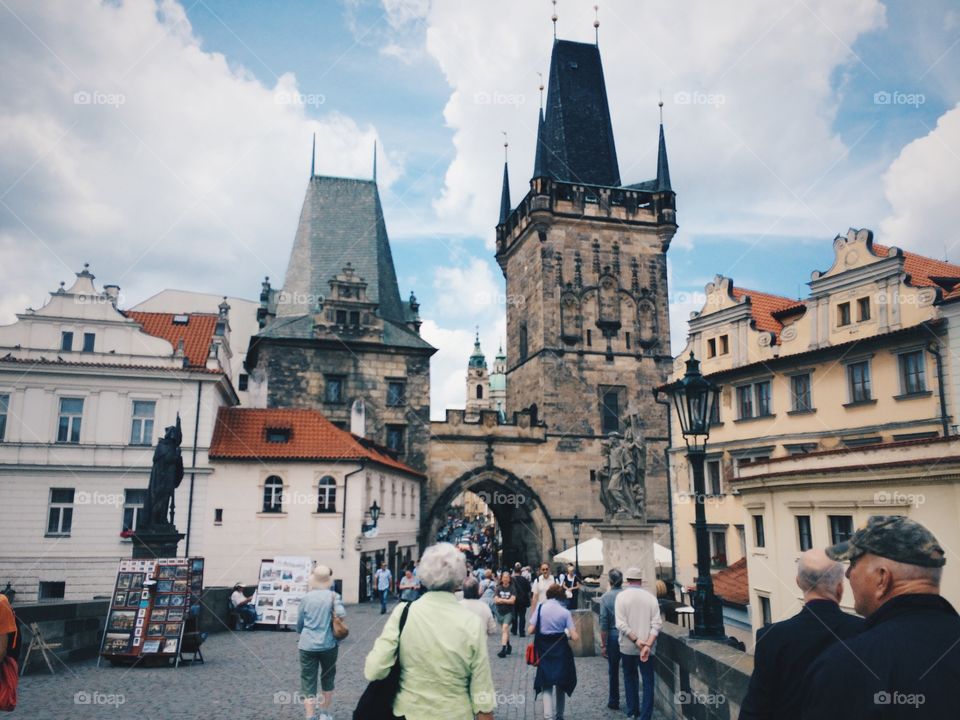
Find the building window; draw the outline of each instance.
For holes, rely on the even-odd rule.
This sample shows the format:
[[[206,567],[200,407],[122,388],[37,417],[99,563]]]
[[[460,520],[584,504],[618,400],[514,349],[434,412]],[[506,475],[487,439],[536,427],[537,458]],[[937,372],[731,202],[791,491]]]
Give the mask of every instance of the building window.
[[[63,443],[79,443],[83,406],[83,398],[61,398],[59,404],[59,411],[57,441]]]
[[[744,525],[738,525],[734,527],[736,527],[740,549],[740,553],[741,557],[745,557],[747,552],[746,533]]]
[[[405,426],[401,425],[387,425],[387,439],[386,446],[400,455],[405,454]]]
[[[9,395],[0,395],[0,441],[5,440],[5,433],[7,422],[7,417],[9,409]]]
[[[719,355],[725,355],[729,353],[729,341],[727,335],[723,335],[719,337]]]
[[[269,427],[265,429],[265,438],[268,443],[287,443],[291,440],[292,430],[289,428],[271,428]]]
[[[631,337],[629,332],[625,332],[625,342],[626,348],[627,350],[631,349]]]
[[[742,466],[746,464],[768,460],[769,456],[768,452],[760,452],[756,454],[747,454],[739,455],[733,458],[734,476],[739,478],[739,471]]]
[[[870,370],[869,361],[862,362],[852,363],[847,366],[848,377],[850,396],[850,402],[854,403],[859,402],[871,401]]]
[[[751,385],[736,387],[738,401],[739,415],[739,419],[754,418],[753,394],[753,390]]]
[[[95,345],[95,333],[83,333],[83,352],[93,352]]]
[[[762,515],[752,515],[755,535],[755,547],[761,548],[765,548],[764,520]]]
[[[710,540],[711,562],[711,568],[722,568],[727,566],[726,539],[726,532],[722,531],[709,531]]]
[[[72,528],[72,520],[75,489],[71,488],[51,488],[49,499],[47,531],[46,535],[63,536],[69,536]]]
[[[840,327],[851,325],[850,302],[846,302],[844,303],[840,303],[837,307],[837,322]]]
[[[483,389],[482,385],[477,384],[475,391],[476,399],[483,399]]]
[[[347,312],[344,310],[336,310],[335,314],[336,320],[336,325],[346,325],[347,321]]]
[[[336,480],[330,476],[326,476],[321,478],[318,484],[318,496],[317,513],[332,513],[336,512]]]
[[[518,346],[519,344],[518,353],[520,362],[524,362],[528,356],[528,333],[526,323],[521,323],[519,328],[518,337]]]
[[[868,297],[864,298],[860,298],[857,300],[858,320],[860,322],[870,320],[871,316],[870,307],[870,301]]]
[[[831,540],[831,546],[847,540],[853,535],[853,521],[852,516],[844,515],[829,515],[829,521]]]
[[[589,329],[587,329],[586,334],[586,343],[588,347],[592,346],[592,331]]]
[[[325,390],[324,401],[327,403],[344,403],[344,384],[345,378],[342,376],[325,376]]]
[[[248,388],[249,376],[243,372],[238,375],[238,391],[246,391]]]
[[[762,417],[771,415],[770,381],[766,380],[748,385],[744,385],[736,388],[738,401],[739,419],[748,419],[756,417]]]
[[[155,408],[156,403],[153,401],[133,401],[131,432],[130,444],[135,445],[143,445],[148,446],[152,444]]]
[[[72,351],[73,343],[73,339],[74,333],[71,331],[61,331],[61,345],[60,347],[61,351]]]
[[[223,522],[223,508],[215,508],[215,512],[214,523],[217,525],[221,525]]]
[[[53,600],[64,599],[65,595],[65,581],[39,581],[38,600]]]
[[[754,384],[756,398],[757,416],[766,416],[771,414],[770,391],[770,381],[766,381]]]
[[[712,358],[716,356],[717,352],[716,338],[710,338],[707,342],[707,358]]]
[[[620,402],[620,394],[618,388],[607,388],[601,387],[601,427],[603,435],[620,431],[620,414],[619,410]]]
[[[146,490],[140,489],[127,489],[123,492],[125,496],[124,501],[122,527],[122,531],[136,531],[145,504],[146,496]]]
[[[901,381],[901,390],[904,395],[923,393],[926,391],[925,380],[925,372],[923,351],[919,350],[900,354],[898,357]]]
[[[711,402],[710,425],[716,425],[721,423],[720,414],[720,404],[719,399],[715,402]]]
[[[804,515],[799,515],[796,519],[799,547],[800,551],[805,551],[812,548],[812,540],[811,521],[810,516]]]
[[[406,383],[403,381],[389,381],[387,391],[387,406],[402,406],[406,404],[406,391],[405,393]]]
[[[719,496],[723,494],[722,484],[721,463],[721,459],[708,459],[705,463],[706,495]]]
[[[792,403],[792,410],[795,412],[805,412],[813,409],[811,391],[811,377],[809,373],[806,374],[795,375],[790,378]]]
[[[281,513],[283,502],[283,483],[282,479],[276,476],[269,476],[264,484],[262,512],[267,513]]]
[[[757,596],[760,602],[762,625],[765,626],[772,624],[772,617],[771,606],[769,597],[763,596]]]

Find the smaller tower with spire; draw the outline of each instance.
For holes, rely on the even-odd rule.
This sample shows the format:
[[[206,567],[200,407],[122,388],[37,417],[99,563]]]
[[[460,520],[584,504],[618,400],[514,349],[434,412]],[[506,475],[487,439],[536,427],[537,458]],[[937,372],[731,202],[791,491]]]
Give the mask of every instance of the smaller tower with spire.
[[[490,408],[497,410],[502,422],[506,422],[506,357],[501,344],[495,357],[489,381]]]
[[[475,337],[475,342],[473,352],[469,358],[466,381],[466,395],[465,420],[479,420],[480,410],[492,409],[490,381],[486,360],[480,345],[478,328]]]

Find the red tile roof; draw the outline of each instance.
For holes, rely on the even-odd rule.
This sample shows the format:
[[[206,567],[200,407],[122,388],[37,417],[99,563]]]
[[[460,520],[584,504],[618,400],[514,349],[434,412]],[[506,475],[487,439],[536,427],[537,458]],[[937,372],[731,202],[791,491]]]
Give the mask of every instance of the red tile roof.
[[[193,313],[181,315],[166,313],[136,311],[128,310],[124,314],[139,323],[148,334],[167,340],[176,349],[180,341],[184,341],[184,353],[192,367],[204,367],[208,358],[210,346],[214,336],[218,316],[214,314]],[[188,317],[187,324],[174,324],[174,317]]]
[[[209,454],[212,459],[335,460],[368,461],[422,477],[421,473],[391,457],[386,449],[338,428],[316,410],[285,408],[271,409],[220,407]],[[290,430],[288,442],[268,442],[266,435],[267,429]]]
[[[739,605],[749,605],[749,586],[747,570],[747,561],[745,557],[712,575],[715,594],[727,602]]]
[[[910,277],[911,284],[915,286],[939,287],[944,290],[943,299],[950,300],[960,297],[960,266],[949,262],[936,260],[910,252],[902,251],[904,258],[904,270]],[[875,255],[882,257],[889,257],[889,247],[873,243],[871,247]]]
[[[178,368],[154,365],[142,365],[115,363],[106,363],[87,361],[77,362],[58,360],[51,360],[44,357],[36,358],[17,358],[9,355],[0,358],[0,362],[25,364],[25,365],[46,367],[53,366],[78,367],[104,369],[119,369],[170,372],[177,372]],[[209,369],[205,367],[188,367],[187,371],[221,375],[222,371],[218,369]]]
[[[734,298],[739,300],[747,296],[750,300],[752,317],[757,330],[775,333],[778,344],[780,333],[784,326],[780,318],[805,309],[805,304],[801,301],[757,291],[733,287],[732,292]]]

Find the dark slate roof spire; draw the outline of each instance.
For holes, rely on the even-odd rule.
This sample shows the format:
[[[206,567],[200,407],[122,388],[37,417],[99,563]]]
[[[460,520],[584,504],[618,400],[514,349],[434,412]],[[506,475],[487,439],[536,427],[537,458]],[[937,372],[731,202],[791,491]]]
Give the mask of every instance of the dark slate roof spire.
[[[311,178],[315,177],[315,156],[316,136],[316,132],[313,135],[313,140],[311,156]]]
[[[543,107],[539,112],[539,117],[533,178],[549,177],[548,166],[548,151],[546,147],[546,134]]]
[[[511,211],[511,201],[509,185],[509,180],[507,156],[508,143],[506,137],[506,132],[504,132],[505,139],[504,141],[505,157],[502,186],[501,202],[499,218],[499,224],[504,224],[507,220]]]
[[[377,142],[375,138],[373,148],[373,169],[372,176],[373,182],[377,182]]]
[[[665,142],[664,129],[662,121],[662,108],[663,104],[661,99],[660,103],[661,113],[661,121],[659,131],[659,139],[656,186],[658,191],[672,191],[668,165],[667,152]]]
[[[599,49],[596,45],[557,39],[552,52],[545,122],[545,148],[549,155],[549,177],[556,180],[606,186],[620,186],[621,182]]]

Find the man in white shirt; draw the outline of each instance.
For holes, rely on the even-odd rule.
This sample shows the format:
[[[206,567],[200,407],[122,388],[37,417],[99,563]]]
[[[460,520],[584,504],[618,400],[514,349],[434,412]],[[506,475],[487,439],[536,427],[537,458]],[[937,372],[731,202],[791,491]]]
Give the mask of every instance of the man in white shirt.
[[[643,570],[637,567],[631,567],[624,574],[625,588],[615,599],[615,622],[619,635],[619,644],[624,676],[624,690],[628,717],[650,720],[652,716],[654,695],[654,672],[653,647],[662,625],[658,602],[655,596],[641,587],[643,580]],[[643,686],[643,697],[641,705],[639,694],[639,681],[641,677]]]
[[[485,602],[479,599],[479,584],[474,576],[468,576],[462,583],[462,598],[459,602],[463,607],[477,615],[485,625],[487,635],[495,635],[500,629],[494,618],[489,605]]]
[[[393,587],[393,579],[392,574],[388,568],[385,560],[375,574],[375,583],[381,606],[381,614],[385,614],[387,607],[387,599]]]
[[[531,583],[531,607],[535,610],[538,605],[546,601],[546,595],[547,589],[556,582],[550,573],[550,567],[546,562],[540,565],[540,575]]]
[[[234,587],[230,598],[230,602],[233,609],[237,611],[240,625],[239,629],[244,630],[250,629],[255,625],[257,618],[256,608],[251,604],[251,597],[246,596],[244,592],[244,587],[242,583],[237,583]]]

